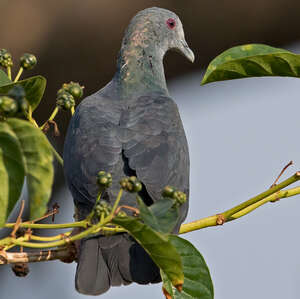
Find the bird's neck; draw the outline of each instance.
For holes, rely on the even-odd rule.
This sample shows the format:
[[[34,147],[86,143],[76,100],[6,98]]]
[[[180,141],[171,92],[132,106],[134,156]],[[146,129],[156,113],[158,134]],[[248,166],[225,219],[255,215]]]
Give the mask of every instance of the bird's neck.
[[[163,61],[164,52],[148,45],[146,46],[140,44],[133,40],[122,46],[118,60],[117,71],[113,79],[118,87],[120,94],[124,99],[134,98],[151,93],[160,93],[168,96],[168,91],[164,72]]]

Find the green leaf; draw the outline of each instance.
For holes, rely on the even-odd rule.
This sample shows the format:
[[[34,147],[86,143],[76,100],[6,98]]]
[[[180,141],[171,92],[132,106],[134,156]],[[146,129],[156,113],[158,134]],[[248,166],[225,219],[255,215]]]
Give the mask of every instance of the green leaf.
[[[182,259],[184,276],[184,282],[183,287],[181,292],[180,292],[171,286],[170,282],[164,273],[162,273],[163,285],[165,289],[173,298],[178,299],[189,299],[193,298],[210,299],[214,299],[214,292],[213,285],[208,268],[203,257],[193,245],[189,241],[174,235],[169,237],[172,244],[176,249],[180,255]]]
[[[179,215],[178,208],[174,206],[174,200],[170,199],[161,199],[157,201],[149,207],[146,206],[142,200],[138,197],[138,203],[139,207],[140,215],[144,223],[151,227],[155,230],[164,233],[171,233],[173,230],[178,220]]]
[[[21,193],[24,180],[25,170],[24,166],[24,162],[21,150],[21,146],[15,133],[12,131],[10,126],[5,122],[0,122],[0,191],[0,228],[4,225],[10,213],[18,200]]]
[[[184,278],[182,270],[182,265],[181,258],[174,246],[172,245],[168,235],[165,235],[153,230],[152,228],[141,222],[137,218],[129,217],[115,217],[112,222],[125,228],[134,238],[147,252],[159,268],[163,270],[163,271],[174,286],[181,286],[183,282]]]
[[[258,44],[250,44],[246,45],[238,46],[227,50],[215,58],[209,65],[202,81],[202,84],[206,84],[211,82],[235,79],[251,77],[268,76],[279,76],[300,77],[300,55],[295,54],[283,49],[275,48],[266,45]]]
[[[0,87],[4,85],[10,84],[12,82],[8,77],[6,73],[2,70],[0,70]]]
[[[29,196],[30,206],[30,218],[33,219],[43,216],[47,209],[47,204],[50,198],[53,180],[53,165],[52,163],[53,157],[50,145],[46,137],[42,132],[27,121],[14,118],[7,119],[7,124],[16,136],[22,152],[25,168],[25,172]]]
[[[26,98],[31,106],[33,111],[36,109],[40,102],[43,96],[46,86],[46,80],[44,77],[40,76],[36,76],[14,83],[7,84],[5,85],[0,87],[0,94],[6,94],[13,86],[17,85],[21,85],[24,89],[26,94]]]

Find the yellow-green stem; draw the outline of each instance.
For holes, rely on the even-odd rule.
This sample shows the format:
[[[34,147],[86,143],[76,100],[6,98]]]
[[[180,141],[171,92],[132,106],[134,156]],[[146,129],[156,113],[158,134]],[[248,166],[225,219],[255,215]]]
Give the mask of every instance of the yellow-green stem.
[[[255,203],[240,211],[232,215],[227,221],[231,221],[239,218],[248,214],[256,209],[261,206],[267,203],[272,201],[276,201],[279,199],[290,197],[300,194],[300,187],[296,187],[294,188],[290,188],[292,189],[278,191],[278,192],[267,197],[260,201]]]
[[[10,80],[12,80],[11,69],[11,68],[9,65],[7,68],[7,75]]]
[[[228,219],[224,219],[225,223],[242,217],[248,214],[262,205],[268,202],[276,200],[281,198],[285,198],[293,196],[300,194],[300,187],[296,187],[291,189],[279,191],[263,199],[248,206],[243,209],[232,215]],[[208,227],[220,225],[218,222],[220,215],[225,215],[225,211],[224,213],[219,214],[203,218],[186,224],[181,225],[180,229],[179,234],[182,234],[201,229]]]
[[[73,116],[75,112],[75,108],[73,107],[71,107],[71,115]]]
[[[112,217],[108,216],[109,217],[105,218],[103,222],[100,222],[92,226],[88,229],[80,233],[68,238],[65,240],[63,240],[51,242],[40,244],[42,243],[34,243],[22,241],[20,241],[17,239],[12,239],[12,241],[15,245],[27,247],[32,248],[51,248],[60,246],[68,244],[68,243],[76,241],[88,236],[91,234],[95,233],[95,231],[102,227],[111,221]]]
[[[42,130],[43,130],[48,121],[52,121],[55,117],[57,114],[59,110],[57,106],[56,106],[49,118],[40,128]]]
[[[83,221],[69,223],[61,224],[41,224],[25,222],[20,224],[20,227],[26,228],[39,229],[58,229],[71,228],[80,227],[85,228],[87,227],[87,223],[85,220],[81,220]],[[7,228],[12,228],[14,227],[15,223],[6,223],[5,226]],[[1,243],[1,239],[0,241]]]
[[[300,194],[300,187],[278,191],[279,188],[283,188],[300,179],[300,174],[298,171],[296,174],[276,186],[231,209],[228,210],[223,213],[204,218],[181,226],[179,234],[183,234],[189,232],[211,226],[216,226],[239,218],[251,212],[267,202],[274,201],[283,198],[289,197]],[[122,232],[127,231],[121,228],[105,226],[107,224],[111,221],[122,197],[123,189],[120,189],[119,193],[109,216],[105,218],[101,217],[99,222],[81,233],[63,240],[65,236],[69,236],[71,232],[51,237],[43,237],[27,235],[17,239],[10,237],[0,240],[0,246],[4,246],[5,251],[6,250],[16,245],[21,246],[35,248],[45,248],[61,246],[87,236],[92,233],[96,233],[101,230],[116,232]],[[29,228],[69,228],[80,227],[85,228],[89,225],[87,220],[77,222],[64,224],[50,224],[22,223],[21,222],[20,227]],[[25,242],[30,239],[37,241],[47,242],[47,243],[37,243]],[[4,227],[13,228],[15,223],[7,223]],[[98,198],[100,198],[102,194],[98,193]],[[54,241],[56,240],[60,240],[55,242],[48,242],[49,241]],[[224,215],[230,215],[225,217]],[[233,213],[232,211],[237,211]]]
[[[258,202],[263,199],[288,186],[299,180],[300,180],[300,172],[296,172],[294,175],[285,180],[279,184],[267,190],[252,198],[247,201],[242,203],[239,205],[228,210],[221,214],[225,217],[225,222],[231,215],[235,214],[240,211],[249,206]]]
[[[116,200],[111,211],[111,216],[113,217],[114,214],[118,206],[121,199],[123,193],[123,189],[121,188],[119,192]]]
[[[49,237],[38,236],[34,235],[30,235],[29,239],[32,240],[46,242],[54,241],[58,240],[62,240],[69,236],[72,233],[70,232],[65,232],[67,233],[63,233],[55,236]]]
[[[23,69],[21,66],[14,80],[14,83],[18,81],[23,71]]]

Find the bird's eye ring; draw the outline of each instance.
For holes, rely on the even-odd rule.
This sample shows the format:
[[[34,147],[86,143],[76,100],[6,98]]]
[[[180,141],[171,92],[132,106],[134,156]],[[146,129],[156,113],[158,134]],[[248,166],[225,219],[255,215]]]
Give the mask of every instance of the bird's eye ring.
[[[166,22],[167,26],[171,29],[174,29],[176,25],[176,21],[172,18],[169,18]]]

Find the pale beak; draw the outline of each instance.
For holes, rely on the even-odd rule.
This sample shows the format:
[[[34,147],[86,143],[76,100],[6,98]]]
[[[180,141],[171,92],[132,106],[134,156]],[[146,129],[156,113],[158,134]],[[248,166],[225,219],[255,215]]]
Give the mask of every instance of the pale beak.
[[[184,40],[180,40],[179,43],[179,47],[181,54],[183,54],[187,59],[193,63],[195,59],[195,57],[193,52],[189,47],[186,41]]]

